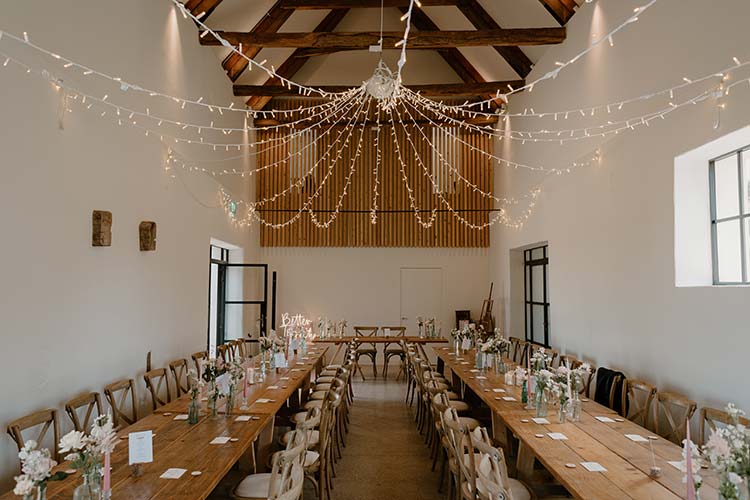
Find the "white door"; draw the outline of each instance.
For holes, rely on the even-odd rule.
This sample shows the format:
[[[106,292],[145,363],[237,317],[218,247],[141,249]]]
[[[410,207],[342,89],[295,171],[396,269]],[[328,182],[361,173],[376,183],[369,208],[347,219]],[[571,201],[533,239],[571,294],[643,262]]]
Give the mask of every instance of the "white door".
[[[442,276],[443,272],[442,268],[401,268],[400,273],[401,313],[401,326],[407,327],[407,335],[417,335],[417,317],[428,318],[435,318],[437,323],[441,322],[442,304]]]

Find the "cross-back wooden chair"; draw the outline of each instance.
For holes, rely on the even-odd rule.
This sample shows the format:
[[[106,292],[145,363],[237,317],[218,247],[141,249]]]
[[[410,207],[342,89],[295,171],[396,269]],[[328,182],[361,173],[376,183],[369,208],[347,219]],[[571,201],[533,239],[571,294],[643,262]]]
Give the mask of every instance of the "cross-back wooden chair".
[[[200,378],[201,374],[201,361],[208,358],[208,351],[198,351],[200,352],[192,353],[191,357],[195,366],[196,372]]]
[[[19,451],[23,448],[26,440],[23,435],[24,431],[29,431],[32,429],[39,429],[34,438],[39,447],[44,447],[43,442],[49,430],[52,429],[54,443],[53,444],[52,458],[59,461],[59,425],[58,421],[57,410],[53,409],[45,409],[33,413],[10,422],[7,427],[7,431],[18,447]]]
[[[461,423],[455,410],[449,407],[443,414],[443,423],[449,450],[451,469],[453,473],[453,484],[457,493],[457,498],[463,500],[475,500],[476,482],[476,467],[475,463],[476,457],[468,428]]]
[[[475,464],[476,470],[476,494],[478,500],[495,500],[499,498],[507,500],[528,500],[536,497],[531,489],[524,483],[508,476],[506,459],[502,449],[494,447],[485,427],[479,427],[470,433],[471,444],[477,453]]]
[[[68,401],[65,405],[65,410],[72,422],[76,431],[86,432],[91,428],[90,424],[93,423],[93,419],[102,414],[102,408],[100,396],[98,392],[93,392],[80,395]],[[79,416],[79,409],[85,408],[85,414],[82,422]]]
[[[229,344],[222,344],[217,346],[216,351],[216,357],[222,359],[226,363],[231,362],[231,354]]]
[[[133,379],[124,379],[107,385],[104,389],[104,393],[112,411],[113,420],[113,424],[116,429],[121,429],[136,422],[138,418],[135,389],[135,383]],[[126,406],[129,395],[131,411],[127,411]]]
[[[183,358],[170,362],[169,367],[173,377],[176,389],[176,396],[179,397],[184,393],[189,393],[188,366],[187,360]]]
[[[729,425],[734,423],[729,413],[725,411],[708,407],[702,407],[700,411],[700,429],[699,434],[702,444],[705,444],[709,437],[706,431],[714,432],[717,428],[717,424]],[[750,427],[750,419],[740,416],[738,418],[739,423],[747,427]]]
[[[160,368],[149,371],[144,374],[144,380],[151,395],[152,405],[152,409],[155,410],[159,407],[171,402],[171,393],[169,385],[169,380],[166,368]],[[163,386],[164,388],[165,396],[160,396]]]
[[[521,364],[523,361],[524,356],[523,352],[526,346],[526,341],[522,339],[515,337],[510,337],[511,345],[509,356],[514,363]]]
[[[625,379],[622,395],[622,406],[623,414],[622,416],[645,428],[650,428],[651,424],[650,416],[653,400],[657,392],[656,387],[642,380],[632,379]]]
[[[558,366],[564,366],[568,367],[572,370],[578,368],[583,363],[574,356],[567,354],[559,356],[559,362]]]
[[[384,356],[383,377],[387,377],[389,361],[393,357],[399,357],[403,365],[404,359],[404,351],[399,340],[395,342],[391,342],[385,343],[383,351]],[[400,326],[393,326],[389,327],[381,327],[384,336],[396,337],[400,338],[405,337],[406,327]]]
[[[250,356],[248,356],[248,351],[246,342],[244,338],[241,338],[236,340],[237,347],[237,351],[240,357],[240,359],[246,359]]]
[[[366,337],[376,337],[379,327],[375,326],[354,326],[355,337],[357,337],[359,344],[355,351],[356,355],[355,360],[355,373],[358,369],[363,381],[366,380],[365,379],[359,360],[361,356],[367,356],[372,360],[374,377],[377,377],[377,367],[376,365],[377,349],[375,344],[371,342],[366,342]]]
[[[589,362],[590,370],[588,376],[584,379],[584,383],[579,393],[585,397],[590,397],[590,392],[593,379],[597,369],[595,365]]]
[[[654,429],[657,434],[677,444],[681,444],[686,436],[686,427],[688,422],[697,408],[697,403],[680,394],[669,392],[658,392],[656,397],[657,399],[657,407],[654,419]]]

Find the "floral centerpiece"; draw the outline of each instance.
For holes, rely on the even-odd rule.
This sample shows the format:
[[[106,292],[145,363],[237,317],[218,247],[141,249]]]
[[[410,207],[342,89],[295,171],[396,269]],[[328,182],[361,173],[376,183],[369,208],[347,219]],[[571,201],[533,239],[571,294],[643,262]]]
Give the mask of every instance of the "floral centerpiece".
[[[533,372],[537,372],[542,370],[546,370],[550,367],[552,359],[546,352],[545,348],[541,347],[535,352],[533,354],[531,358],[531,368]]]
[[[731,402],[726,408],[732,423],[724,427],[717,428],[712,431],[709,438],[703,448],[704,454],[711,468],[715,470],[720,478],[719,492],[721,500],[738,500],[743,498],[743,490],[747,491],[750,474],[750,430],[739,421],[745,415],[743,411],[737,408]]]
[[[503,355],[509,354],[510,346],[511,345],[510,341],[500,334],[497,330],[495,334],[489,337],[483,342],[479,346],[482,353],[486,356],[492,356],[494,363],[496,373],[505,373],[505,364],[503,360]]]
[[[553,387],[554,373],[545,368],[543,368],[532,372],[535,386],[535,404],[537,417],[547,417],[547,391]]]
[[[52,473],[52,469],[57,465],[57,462],[51,458],[51,452],[47,449],[38,449],[38,443],[33,440],[28,440],[21,449],[18,454],[21,464],[21,475],[15,477],[16,484],[13,493],[19,496],[23,496],[25,500],[41,500],[46,498],[46,489],[48,481],[58,481],[66,478],[67,474],[63,472]]]
[[[230,415],[231,411],[234,406],[234,401],[237,390],[241,383],[243,382],[245,374],[245,370],[241,363],[236,361],[233,361],[228,364],[227,371],[229,378],[229,391],[226,397],[226,415]]]
[[[190,368],[188,371],[188,377],[189,393],[191,401],[188,407],[188,423],[192,425],[198,423],[200,410],[200,395],[205,385],[204,381],[199,375],[195,368]]]
[[[222,395],[221,391],[217,383],[217,378],[226,372],[225,364],[222,358],[210,358],[207,360],[203,360],[201,364],[201,376],[207,388],[206,394],[209,410],[214,418],[217,414],[217,401]]]
[[[71,466],[80,471],[84,481],[74,492],[74,499],[99,499],[102,493],[100,481],[102,476],[102,458],[111,453],[114,449],[117,438],[113,428],[111,415],[101,415],[95,419],[90,434],[86,435],[81,431],[72,431],[62,437],[59,444],[61,453],[68,453],[65,459],[71,462]],[[106,464],[107,469],[110,464]]]

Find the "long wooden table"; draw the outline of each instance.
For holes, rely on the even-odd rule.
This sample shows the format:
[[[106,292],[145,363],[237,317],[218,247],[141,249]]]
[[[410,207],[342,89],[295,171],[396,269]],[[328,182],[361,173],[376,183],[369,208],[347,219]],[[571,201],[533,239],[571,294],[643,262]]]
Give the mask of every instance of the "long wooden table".
[[[474,351],[469,351],[458,356],[448,348],[434,348],[435,352],[462,390],[470,389],[492,410],[493,436],[501,442],[508,443],[512,439],[518,439],[517,461],[519,478],[529,480],[533,472],[534,461],[538,460],[574,497],[582,500],[665,499],[686,499],[686,487],[682,480],[684,474],[667,462],[682,460],[682,448],[660,437],[653,439],[654,433],[628,420],[606,423],[596,420],[596,416],[619,418],[612,410],[587,399],[582,404],[581,422],[557,424],[557,408],[551,407],[547,419],[551,424],[536,424],[531,418],[536,417],[535,410],[526,410],[521,402],[521,387],[504,384],[504,375],[495,375],[492,369],[481,374],[474,367]],[[705,470],[700,474],[705,478],[700,492],[702,500],[712,500],[718,498],[716,477]],[[581,462],[599,462],[607,472],[590,472],[582,466]],[[654,461],[663,474],[654,480],[648,476]],[[634,442],[625,434],[637,434],[647,438],[649,442]],[[547,433],[563,433],[568,440],[553,440]],[[517,401],[507,401],[502,398],[513,397]],[[652,462],[651,446],[655,455]]]
[[[448,343],[449,339],[442,337],[429,337],[407,336],[379,336],[376,335],[372,336],[337,336],[321,338],[316,336],[313,341],[320,343],[326,343],[341,344],[348,343],[355,339],[359,340],[362,343],[382,344],[391,343],[398,343],[403,340],[408,343],[423,344]]]
[[[205,407],[198,423],[190,426],[185,420],[174,420],[178,415],[186,413],[190,400],[188,394],[180,397],[117,433],[120,440],[111,457],[112,474],[111,479],[113,498],[130,499],[162,499],[203,500],[209,495],[235,463],[245,459],[254,442],[259,441],[258,463],[266,463],[260,457],[268,452],[272,443],[275,414],[299,388],[308,386],[312,372],[319,367],[330,346],[312,344],[306,355],[290,358],[288,368],[271,371],[264,382],[252,385],[248,395],[246,410],[239,408],[239,399],[229,414],[212,418],[205,415]],[[141,475],[135,478],[128,463],[128,433],[147,430],[153,431],[153,462],[141,465]],[[49,483],[47,494],[49,500],[69,500],[73,495],[73,491],[81,482],[80,474],[76,473],[62,481]],[[170,468],[180,468],[188,470],[178,479],[162,479],[158,477]],[[213,439],[220,436],[227,436],[237,440],[221,445],[209,444]],[[11,491],[1,496],[0,500],[19,499]],[[251,415],[250,421],[236,421],[239,415]],[[258,358],[247,361],[246,366],[258,366]],[[63,463],[55,470],[69,470],[69,463]],[[257,403],[260,398],[272,399],[270,403]],[[191,472],[201,472],[194,476]]]

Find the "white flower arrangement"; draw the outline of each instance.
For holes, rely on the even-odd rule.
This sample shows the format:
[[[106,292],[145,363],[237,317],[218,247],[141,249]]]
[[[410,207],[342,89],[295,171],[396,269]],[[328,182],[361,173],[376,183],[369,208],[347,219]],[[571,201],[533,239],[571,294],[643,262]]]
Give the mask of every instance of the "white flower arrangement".
[[[545,368],[537,371],[533,373],[536,386],[536,390],[539,392],[544,391],[551,388],[553,384],[554,374],[550,371]]]
[[[546,353],[545,348],[541,347],[537,351],[533,353],[531,360],[531,365],[532,371],[537,372],[543,370],[547,370],[550,365],[552,360],[550,356]]]
[[[739,500],[741,496],[741,490],[742,486],[750,475],[750,430],[739,421],[745,415],[743,411],[731,403],[725,408],[732,421],[732,424],[714,430],[703,447],[704,454],[708,462],[720,477],[719,494],[726,500]]]
[[[52,475],[52,470],[58,463],[51,458],[51,452],[47,449],[38,449],[38,443],[33,440],[28,440],[24,445],[18,454],[21,464],[21,475],[14,477],[16,484],[13,491],[14,495],[24,496],[32,494],[35,488],[45,489],[48,481],[62,480],[68,475],[62,471]]]
[[[488,338],[486,342],[480,343],[480,349],[483,353],[500,355],[509,353],[511,342],[503,336],[496,334]]]
[[[576,368],[571,370],[571,389],[576,392],[581,392],[585,386],[586,381],[591,373],[591,365],[587,363],[583,363]]]
[[[110,453],[114,450],[117,439],[116,433],[114,432],[111,414],[99,415],[94,421],[90,434],[86,435],[84,432],[73,430],[61,438],[59,445],[61,453],[68,453],[65,459],[71,462],[72,467],[81,471],[83,475],[91,477],[101,473],[101,457],[106,453]]]
[[[234,361],[228,365],[228,370],[230,390],[233,390],[241,384],[243,379],[245,375],[245,370],[241,363]]]

